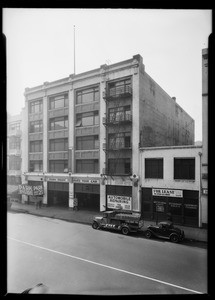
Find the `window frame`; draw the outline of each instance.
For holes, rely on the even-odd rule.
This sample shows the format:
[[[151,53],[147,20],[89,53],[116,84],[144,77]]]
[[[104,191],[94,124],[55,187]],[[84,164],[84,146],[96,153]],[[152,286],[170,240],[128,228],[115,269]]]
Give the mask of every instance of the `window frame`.
[[[49,139],[49,152],[67,151],[68,151],[68,138],[59,138],[55,139]],[[56,149],[56,145],[61,142],[58,141],[61,141],[63,145],[63,150],[60,150]]]
[[[75,102],[76,105],[85,104],[87,103],[98,102],[100,97],[99,96],[99,87],[97,86],[93,86],[95,87],[89,87],[84,89],[78,90],[76,91]],[[86,95],[88,94],[93,94],[92,99],[94,100],[87,101],[83,100],[85,94]],[[96,94],[98,95],[96,98]]]
[[[37,140],[33,141],[30,141],[29,146],[29,153],[42,152],[43,152],[43,141],[41,140]],[[37,151],[37,146],[39,149],[39,151]]]
[[[59,109],[68,107],[69,106],[68,99],[68,93],[63,93],[63,94],[52,96],[49,97],[49,110]],[[56,107],[56,103],[61,100],[63,100],[63,106]]]
[[[67,173],[68,171],[68,159],[64,160],[64,159],[60,160],[49,160],[49,172],[52,173]],[[61,170],[57,169],[59,170],[56,170],[57,166],[57,164],[63,164],[63,169]]]
[[[49,120],[49,131],[53,131],[62,130],[68,129],[68,116],[59,116],[61,117],[57,117],[51,118]],[[60,121],[63,121],[63,126],[65,127],[58,129],[60,128],[56,128],[56,123]],[[65,126],[66,124],[67,122],[67,126]],[[51,127],[53,126],[53,128]],[[53,125],[52,124],[53,122]]]
[[[43,109],[43,101],[42,99],[39,99],[31,101],[29,103],[29,112],[30,114],[37,113],[41,113]],[[38,107],[38,112],[37,110]]]
[[[29,172],[41,172],[43,171],[43,161],[41,160],[30,160],[29,163]],[[32,171],[31,164],[34,164],[34,169],[35,169],[35,164],[38,164],[39,166],[39,170],[35,170]]]
[[[194,157],[174,157],[174,164],[173,162],[174,173],[173,171],[174,180],[190,180],[195,181],[196,175],[196,168],[195,164],[196,162],[196,158]],[[188,172],[188,177],[184,176],[185,172]],[[190,162],[189,166],[187,166],[186,162]],[[176,167],[179,167],[181,169],[176,170]],[[176,165],[177,162],[177,166]]]
[[[29,133],[36,133],[43,132],[43,120],[36,120],[34,121],[30,121],[29,129]],[[34,126],[38,126],[38,130],[35,130],[36,127]],[[33,132],[32,130],[33,128]]]
[[[164,159],[162,158],[145,158],[145,179],[163,179],[164,177]],[[155,166],[155,161],[158,164],[156,165]]]

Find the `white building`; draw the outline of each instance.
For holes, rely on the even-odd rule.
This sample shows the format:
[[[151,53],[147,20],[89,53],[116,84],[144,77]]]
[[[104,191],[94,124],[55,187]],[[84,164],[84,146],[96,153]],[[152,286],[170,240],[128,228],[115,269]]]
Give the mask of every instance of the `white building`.
[[[141,201],[141,212],[146,220],[166,220],[170,212],[174,223],[186,226],[194,226],[201,227],[202,223],[205,219],[205,210],[204,203],[201,203],[201,166],[202,146],[174,146],[170,147],[140,148],[140,179]]]

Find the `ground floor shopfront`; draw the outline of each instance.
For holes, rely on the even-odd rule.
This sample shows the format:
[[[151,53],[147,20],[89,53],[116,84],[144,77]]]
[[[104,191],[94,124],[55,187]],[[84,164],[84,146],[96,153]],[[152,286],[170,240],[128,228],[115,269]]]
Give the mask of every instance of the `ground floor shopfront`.
[[[145,220],[152,220],[156,221],[167,220],[170,216],[173,222],[180,225],[198,227],[199,223],[199,191],[195,190],[178,190],[174,189],[152,188],[142,188],[141,203],[141,212]]]

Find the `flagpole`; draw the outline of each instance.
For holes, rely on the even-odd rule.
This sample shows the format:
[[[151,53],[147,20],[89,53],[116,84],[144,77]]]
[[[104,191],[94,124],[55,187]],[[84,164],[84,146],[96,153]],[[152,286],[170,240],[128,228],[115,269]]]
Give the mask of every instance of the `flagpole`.
[[[75,24],[74,26],[74,75],[75,73]]]

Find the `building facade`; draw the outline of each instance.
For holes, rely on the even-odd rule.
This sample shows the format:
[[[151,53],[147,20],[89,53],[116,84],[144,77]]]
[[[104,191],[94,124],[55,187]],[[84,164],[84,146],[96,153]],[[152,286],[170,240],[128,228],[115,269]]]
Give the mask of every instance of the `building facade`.
[[[202,52],[202,137],[203,141],[202,162],[202,177],[201,198],[204,219],[203,220],[203,224],[207,227],[208,220],[207,219],[208,213],[207,215],[208,203],[208,49],[203,49]]]
[[[176,146],[172,147],[140,148],[141,176],[140,174],[141,182],[141,211],[145,220],[166,220],[170,214],[174,223],[186,226],[201,227],[205,219],[205,211],[201,199],[201,168],[202,146]]]
[[[21,184],[21,178],[22,170],[21,172],[22,155],[21,151],[22,135],[22,112],[18,115],[12,116],[8,115],[7,120],[7,192],[10,197],[15,200],[20,200],[20,196],[18,194],[18,185]]]
[[[140,173],[139,154],[139,147],[148,147],[170,145],[188,145],[194,143],[194,120],[176,103],[176,99],[171,97],[145,72],[145,68],[140,55],[136,55],[131,59],[110,65],[102,65],[100,68],[51,82],[46,82],[40,86],[25,89],[25,109],[24,124],[28,124],[24,130],[25,139],[23,145],[23,172],[22,183],[30,185],[38,185],[42,183],[44,188],[43,205],[61,205],[72,209],[77,202],[80,209],[92,209],[100,211],[121,208],[140,212],[140,195],[138,182]],[[27,201],[28,196],[23,195],[23,201]]]

